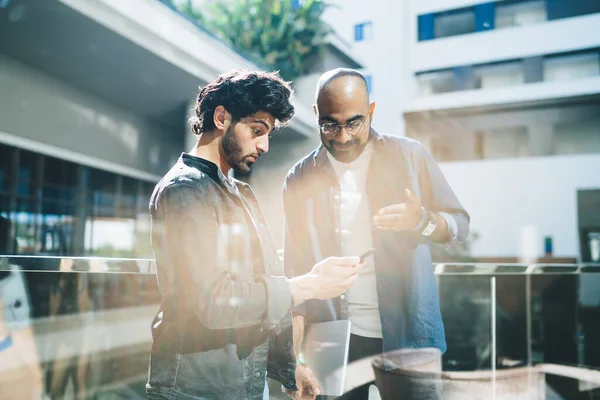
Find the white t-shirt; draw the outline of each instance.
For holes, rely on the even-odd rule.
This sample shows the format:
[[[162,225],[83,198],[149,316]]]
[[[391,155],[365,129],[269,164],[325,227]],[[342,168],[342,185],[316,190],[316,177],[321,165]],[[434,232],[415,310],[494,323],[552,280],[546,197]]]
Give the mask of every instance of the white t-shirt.
[[[340,207],[342,256],[358,256],[372,247],[372,216],[366,192],[366,180],[373,150],[371,141],[356,160],[348,164],[337,161],[331,154],[327,153],[328,158],[338,178],[341,190]],[[348,316],[351,322],[351,333],[365,337],[382,338],[382,331],[380,319],[376,279],[373,257],[369,257],[356,282],[345,293],[348,306]]]

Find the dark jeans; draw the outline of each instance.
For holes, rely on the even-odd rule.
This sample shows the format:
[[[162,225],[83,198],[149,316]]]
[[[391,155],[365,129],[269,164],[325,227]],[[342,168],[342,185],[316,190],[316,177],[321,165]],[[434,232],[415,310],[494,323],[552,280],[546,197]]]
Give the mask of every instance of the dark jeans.
[[[352,334],[350,339],[349,348],[348,364],[361,359],[372,356],[377,355],[382,353],[383,343],[382,339],[364,337]],[[340,400],[368,400],[369,390],[369,386],[375,382],[371,382],[352,390],[337,398]]]

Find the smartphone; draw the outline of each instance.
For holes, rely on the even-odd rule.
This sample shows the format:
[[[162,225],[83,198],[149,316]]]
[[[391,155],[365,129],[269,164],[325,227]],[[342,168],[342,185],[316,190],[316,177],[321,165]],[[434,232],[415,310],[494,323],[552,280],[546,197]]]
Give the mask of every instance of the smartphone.
[[[375,248],[371,248],[360,256],[360,263],[364,263],[367,257],[368,257],[374,254],[375,250]]]

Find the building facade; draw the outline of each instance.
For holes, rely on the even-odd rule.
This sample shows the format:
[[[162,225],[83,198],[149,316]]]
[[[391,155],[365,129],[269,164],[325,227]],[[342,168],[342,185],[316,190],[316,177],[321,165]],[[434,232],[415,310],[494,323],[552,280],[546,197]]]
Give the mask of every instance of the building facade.
[[[474,0],[417,0],[402,2],[377,1],[368,3],[346,0],[330,11],[326,18],[344,38],[353,42],[352,50],[364,61],[373,99],[377,102],[374,127],[385,132],[412,137],[422,142],[440,163],[447,178],[472,217],[470,251],[474,257],[516,259],[531,261],[547,255],[587,261],[598,260],[600,221],[600,179],[596,171],[600,170],[600,32],[600,3],[583,0],[510,0],[486,2]]]
[[[46,1],[8,0],[0,2],[0,190],[0,253],[23,254],[152,257],[149,242],[148,200],[154,185],[183,152],[192,148],[195,139],[186,123],[198,87],[216,78],[220,73],[237,68],[252,70],[258,67],[159,0],[107,1],[50,0]],[[312,133],[309,107],[299,106],[297,117],[288,129],[291,134],[302,137]]]

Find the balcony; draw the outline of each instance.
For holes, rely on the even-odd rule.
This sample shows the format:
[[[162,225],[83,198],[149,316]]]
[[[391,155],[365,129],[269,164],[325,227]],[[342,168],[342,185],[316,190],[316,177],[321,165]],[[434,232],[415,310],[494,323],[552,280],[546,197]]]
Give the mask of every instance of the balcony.
[[[414,41],[411,47],[411,69],[413,73],[449,68],[461,65],[472,65],[496,61],[516,59],[544,54],[557,53],[596,47],[600,44],[600,33],[596,27],[600,25],[600,14],[593,14],[527,26],[481,32],[421,42]]]
[[[160,299],[156,282],[154,261],[146,259],[102,259],[0,256],[0,286],[5,311],[0,326],[11,332],[15,347],[0,351],[0,382],[4,392],[15,398],[43,391],[53,398],[68,396],[83,398],[106,397],[138,399],[145,398],[144,388],[151,342],[150,327]],[[596,338],[600,337],[600,265],[438,264],[435,269],[440,291],[442,314],[445,322],[448,350],[443,359],[444,379],[455,377],[443,387],[458,388],[461,399],[476,398],[482,391],[493,390],[498,399],[503,398],[507,379],[516,375],[529,377],[547,391],[568,399],[590,398],[598,395],[600,358],[600,346]],[[349,366],[347,389],[373,377],[374,372],[370,365],[358,362]],[[272,382],[272,398],[282,398],[276,383]],[[522,386],[524,390],[540,390],[538,386]],[[11,379],[9,387],[4,377]]]
[[[489,107],[522,103],[560,101],[564,99],[583,98],[600,93],[600,51],[596,48],[581,51],[547,55],[487,64],[459,67],[438,71],[416,74],[417,92],[408,106],[407,112],[413,112],[476,107]]]

